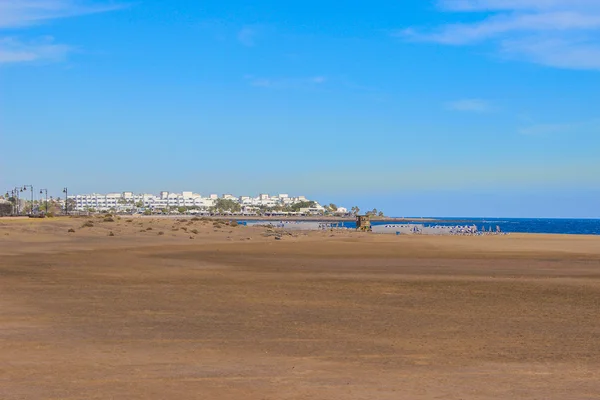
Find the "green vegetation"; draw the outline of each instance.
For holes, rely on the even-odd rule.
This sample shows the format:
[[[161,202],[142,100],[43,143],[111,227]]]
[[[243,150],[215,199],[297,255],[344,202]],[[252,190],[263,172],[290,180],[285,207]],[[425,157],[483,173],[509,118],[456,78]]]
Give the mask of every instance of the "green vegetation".
[[[316,202],[314,201],[303,201],[294,204],[290,206],[286,207],[283,208],[283,211],[287,211],[288,208],[291,212],[298,212],[303,208],[311,208],[316,206]]]
[[[76,201],[73,199],[67,199],[66,202],[67,211],[70,212],[75,210],[76,206]],[[90,212],[96,212],[94,211],[96,210],[92,211]]]
[[[233,200],[220,198],[216,200],[214,206],[210,209],[216,212],[229,212],[233,213],[242,211],[241,210],[241,205],[235,201]]]
[[[375,207],[373,210],[369,211],[366,212],[366,215],[373,217],[381,217],[381,218],[385,217],[385,213],[384,215],[383,211],[378,211]]]

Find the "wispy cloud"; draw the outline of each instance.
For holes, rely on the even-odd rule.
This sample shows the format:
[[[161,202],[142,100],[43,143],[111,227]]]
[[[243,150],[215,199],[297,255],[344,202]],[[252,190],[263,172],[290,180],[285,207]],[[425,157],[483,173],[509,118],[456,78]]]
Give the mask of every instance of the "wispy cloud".
[[[513,58],[517,58],[545,65],[563,68],[582,69],[600,69],[600,1],[596,0],[438,0],[438,7],[443,12],[458,12],[481,13],[482,17],[475,21],[442,25],[430,30],[407,28],[395,34],[411,40],[434,42],[450,45],[466,45],[493,44],[502,56]]]
[[[521,134],[534,136],[539,135],[544,135],[560,133],[566,133],[571,131],[576,128],[576,124],[536,124],[530,126],[519,128],[518,132]]]
[[[547,123],[536,123],[529,120],[529,124],[521,126],[518,130],[519,133],[524,135],[539,136],[552,135],[579,134],[583,133],[590,134],[594,134],[600,130],[600,119],[592,119],[590,120]]]
[[[462,99],[446,103],[446,108],[450,110],[465,112],[470,112],[481,113],[488,112],[492,110],[490,103],[484,100],[480,99]]]
[[[53,37],[45,37],[29,42],[24,42],[14,38],[0,38],[0,64],[7,63],[32,62],[37,61],[57,61],[62,60],[71,49],[70,46],[55,43]]]
[[[251,86],[276,89],[285,89],[289,88],[293,89],[312,88],[325,84],[327,82],[327,78],[323,76],[316,76],[305,78],[272,78],[256,77],[248,74],[245,78]]]
[[[110,2],[95,2],[79,0],[0,0],[0,30],[23,28],[50,20],[103,12],[119,9],[127,5]],[[7,63],[16,63],[40,61],[55,61],[63,59],[74,47],[64,44],[56,43],[53,37],[45,36],[26,40],[13,36],[0,36],[0,64]]]
[[[256,38],[258,33],[256,28],[251,27],[247,26],[248,27],[243,27],[238,33],[237,37],[240,43],[246,46],[251,47],[255,45],[256,43]]]
[[[127,5],[110,2],[96,2],[76,0],[0,0],[0,28],[6,28],[21,27],[53,19],[71,17],[82,15],[109,11],[119,9]]]

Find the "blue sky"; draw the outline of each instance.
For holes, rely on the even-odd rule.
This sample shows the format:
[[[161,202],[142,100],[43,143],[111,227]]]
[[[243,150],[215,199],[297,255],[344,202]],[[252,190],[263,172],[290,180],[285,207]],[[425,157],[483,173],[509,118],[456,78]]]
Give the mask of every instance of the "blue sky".
[[[47,188],[57,196],[65,185],[73,192],[192,190],[197,192],[246,194],[271,193],[307,194],[322,201],[382,209],[391,215],[558,217],[600,217],[600,3],[595,0],[418,0],[355,2],[342,6],[335,1],[170,1],[0,0],[0,190],[24,184]]]

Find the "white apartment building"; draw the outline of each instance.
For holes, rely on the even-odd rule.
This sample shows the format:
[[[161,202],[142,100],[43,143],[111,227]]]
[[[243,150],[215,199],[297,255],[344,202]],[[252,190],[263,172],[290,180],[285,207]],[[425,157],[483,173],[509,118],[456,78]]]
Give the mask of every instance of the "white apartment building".
[[[79,211],[87,211],[91,209],[98,211],[129,211],[143,209],[157,210],[171,208],[187,207],[197,209],[201,211],[207,211],[214,206],[219,197],[217,194],[211,194],[206,197],[190,191],[178,193],[163,191],[158,195],[129,192],[118,193],[73,195],[68,198],[75,200],[75,209]],[[246,196],[237,196],[226,194],[220,198],[235,201],[240,204],[244,210],[250,212],[259,207],[267,207],[286,206],[309,200],[304,196],[291,197],[287,194],[272,195],[262,194],[256,197]],[[323,207],[318,204],[311,211],[323,211]]]

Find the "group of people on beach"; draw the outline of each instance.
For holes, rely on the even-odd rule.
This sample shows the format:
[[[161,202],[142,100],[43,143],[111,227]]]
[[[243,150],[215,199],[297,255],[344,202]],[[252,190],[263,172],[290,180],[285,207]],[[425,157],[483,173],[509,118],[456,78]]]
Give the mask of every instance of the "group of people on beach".
[[[450,233],[454,235],[492,235],[492,234],[496,235],[503,234],[503,232],[498,224],[496,227],[494,232],[491,225],[487,231],[485,227],[486,226],[482,226],[480,231],[475,224],[471,226],[459,226],[451,227]]]

